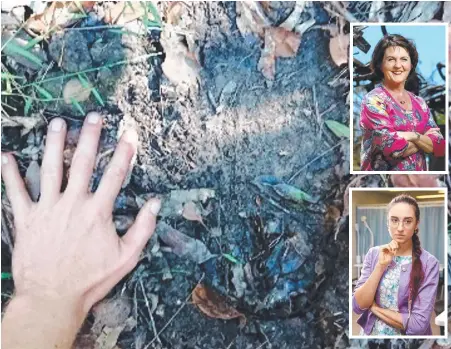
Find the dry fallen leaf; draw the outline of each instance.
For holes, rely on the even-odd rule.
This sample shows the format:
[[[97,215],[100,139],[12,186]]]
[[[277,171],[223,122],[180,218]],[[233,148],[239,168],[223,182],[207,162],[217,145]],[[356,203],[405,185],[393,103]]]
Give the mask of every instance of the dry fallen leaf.
[[[115,328],[121,325],[123,325],[128,318],[131,311],[132,307],[130,300],[125,297],[122,297],[118,295],[110,299],[103,300],[94,306],[92,310],[95,320],[91,330],[95,334],[100,334],[104,326]]]
[[[264,48],[262,51],[260,59],[258,63],[258,69],[263,75],[266,79],[270,80],[274,80],[275,76],[275,54],[276,44],[273,37],[269,31],[265,31],[265,43]]]
[[[273,80],[275,76],[275,67],[276,57],[283,57],[287,58],[296,56],[301,40],[301,35],[297,33],[292,32],[280,27],[271,27],[265,29],[265,44],[258,66],[258,68],[267,79]]]
[[[236,318],[240,318],[245,320],[245,316],[227,303],[225,298],[207,287],[207,286],[199,284],[196,287],[193,292],[192,298],[192,302],[206,315],[210,317],[215,318],[227,320]]]
[[[72,78],[74,79],[69,80],[64,87],[63,92],[63,97],[66,104],[72,104],[73,100],[80,102],[87,100],[89,98],[91,91],[91,87],[84,87],[80,80],[76,78]]]
[[[200,76],[201,67],[195,53],[196,47],[189,47],[186,42],[180,39],[180,37],[168,31],[162,35],[161,42],[166,54],[166,58],[162,65],[163,72],[165,75],[173,84],[178,85],[196,86],[198,80]]]
[[[199,264],[203,263],[208,260],[214,257],[202,241],[190,237],[174,229],[163,221],[159,221],[155,232],[162,241],[172,249],[172,252],[179,256],[187,258]]]
[[[27,29],[30,29],[40,33],[47,33],[50,29],[58,26],[62,28],[66,27],[74,23],[78,20],[76,17],[74,18],[73,12],[79,11],[79,9],[74,2],[53,1],[42,13],[37,13],[33,14],[25,24]],[[82,3],[82,5],[85,9],[89,9],[89,1],[86,8]]]
[[[243,37],[250,34],[256,34],[259,36],[264,36],[264,28],[270,26],[271,24],[269,20],[266,16],[261,2],[242,1],[238,1],[236,4],[236,14],[237,12],[236,23],[238,28]]]
[[[185,203],[182,214],[185,219],[192,221],[197,221],[203,224],[202,216],[200,214],[196,204],[192,201]]]
[[[340,34],[330,39],[329,48],[331,56],[335,64],[339,66],[348,62],[348,50],[350,37],[349,34],[343,35],[345,34]]]
[[[301,36],[298,34],[287,30],[283,28],[278,27],[276,28],[269,28],[267,29],[274,38],[275,44],[276,42],[275,55],[277,57],[292,57],[296,56],[301,40]]]
[[[120,1],[108,9],[105,13],[104,21],[109,24],[114,24],[121,25],[142,17],[147,13],[149,20],[153,21],[157,20],[153,16],[151,12],[146,9],[147,4],[144,2],[136,2],[128,1],[126,2]]]
[[[167,24],[176,25],[178,25],[182,18],[183,8],[184,10],[184,4],[180,1],[172,1],[174,2],[169,2],[168,7],[166,11],[166,20]]]

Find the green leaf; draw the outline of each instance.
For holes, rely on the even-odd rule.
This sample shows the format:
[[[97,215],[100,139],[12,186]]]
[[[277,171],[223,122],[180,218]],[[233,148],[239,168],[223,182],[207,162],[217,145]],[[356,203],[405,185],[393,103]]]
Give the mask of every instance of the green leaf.
[[[46,101],[50,101],[54,99],[53,97],[48,91],[41,87],[35,84],[32,84],[33,87],[36,88],[36,89],[41,96],[45,98]]]
[[[101,106],[105,106],[104,100],[102,98],[100,94],[96,88],[91,86],[91,85],[86,75],[84,74],[78,74],[78,77],[81,82],[82,86],[87,89],[90,89],[94,96]]]
[[[43,61],[38,57],[24,48],[18,45],[12,40],[4,47],[4,53],[7,55],[16,54],[20,55],[26,59],[42,68],[43,66]]]
[[[156,8],[152,2],[148,2],[147,1],[148,7],[152,13],[153,16],[155,21],[157,22],[158,26],[161,26],[162,21],[160,16]]]
[[[91,87],[91,86],[87,78],[88,77],[83,77],[82,74],[78,74],[78,77],[82,85],[85,89],[90,89]]]
[[[25,97],[25,98],[24,115],[26,116],[28,115],[30,110],[33,103],[33,100],[31,98],[27,97]]]
[[[1,278],[2,280],[5,279],[12,279],[12,274],[10,273],[2,272],[1,274]]]
[[[72,97],[71,98],[71,102],[74,107],[79,111],[82,116],[86,115],[85,114],[85,113],[82,107],[79,102]]]
[[[305,202],[305,201],[313,203],[314,201],[313,197],[299,189],[293,186],[283,183],[279,183],[281,184],[274,185],[273,188],[276,193],[285,199],[300,203]]]
[[[92,92],[94,96],[101,106],[105,106],[104,100],[102,98],[100,94],[96,88],[94,88],[93,87]]]
[[[72,15],[71,20],[75,20],[82,19],[86,18],[88,16],[85,14],[76,13]]]
[[[83,15],[86,16],[88,15],[86,13],[81,2],[79,1],[74,1],[74,3],[80,12],[82,12]]]
[[[325,122],[326,124],[333,133],[338,137],[344,137],[349,139],[350,137],[350,131],[349,127],[336,121],[332,120],[326,120]]]
[[[1,72],[1,80],[16,79],[24,80],[25,78],[20,76],[16,76],[9,73],[3,72]]]
[[[44,35],[41,35],[37,37],[27,42],[27,43],[24,47],[25,50],[28,50],[32,48],[37,44],[43,40],[44,39]]]
[[[243,264],[240,261],[233,256],[229,254],[225,253],[223,253],[222,256],[231,262],[237,264]]]
[[[7,79],[6,82],[6,90],[7,94],[11,94],[12,92],[11,79]]]

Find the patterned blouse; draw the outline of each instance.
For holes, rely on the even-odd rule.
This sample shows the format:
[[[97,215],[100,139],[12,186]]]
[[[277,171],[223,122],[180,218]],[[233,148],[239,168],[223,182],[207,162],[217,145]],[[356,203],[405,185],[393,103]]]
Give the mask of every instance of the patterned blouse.
[[[409,264],[413,261],[411,256],[395,256],[394,261],[396,264],[394,268],[388,269],[381,280],[379,287],[380,297],[380,302],[379,306],[383,308],[398,311],[398,291],[401,271],[402,265]],[[401,335],[400,330],[390,326],[378,318],[377,318],[372,330],[371,335]]]
[[[423,171],[427,169],[425,156],[425,152],[421,150],[407,157],[401,156],[408,146],[408,141],[397,135],[397,131],[408,131],[423,134],[428,130],[437,126],[425,101],[420,97],[408,91],[412,104],[412,111],[406,111],[381,84],[365,96],[361,105],[360,124],[362,131],[361,164],[361,170],[368,171],[374,170],[379,171]],[[435,156],[445,156],[445,140],[438,130],[428,135],[433,144],[433,152]]]

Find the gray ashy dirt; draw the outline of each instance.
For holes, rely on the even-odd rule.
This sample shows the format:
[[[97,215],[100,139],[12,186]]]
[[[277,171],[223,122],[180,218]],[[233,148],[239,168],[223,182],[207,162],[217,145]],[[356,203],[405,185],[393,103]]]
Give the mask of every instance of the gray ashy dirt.
[[[259,251],[253,223],[258,217],[265,232],[271,224],[278,227],[273,235],[265,234],[266,244],[279,240],[286,253],[290,238],[299,234],[311,251],[306,262],[293,273],[274,279],[269,278],[254,265],[252,282],[248,282],[243,298],[233,284],[233,264],[224,258],[199,266],[168,253],[153,257],[150,265],[142,263],[139,270],[149,290],[158,294],[165,310],[162,318],[156,317],[157,328],[161,328],[175,312],[204,273],[206,283],[228,297],[233,304],[248,317],[248,324],[241,330],[238,321],[224,321],[207,318],[192,305],[187,305],[160,336],[169,348],[217,348],[231,346],[238,348],[256,347],[267,341],[280,348],[314,347],[321,348],[334,344],[336,336],[346,327],[347,299],[347,242],[347,223],[343,225],[338,241],[334,241],[334,223],[326,217],[327,205],[339,205],[344,189],[338,185],[335,166],[342,161],[341,151],[331,152],[308,167],[291,183],[321,200],[318,205],[286,213],[274,207],[250,184],[256,176],[271,175],[287,180],[302,166],[338,142],[322,123],[326,118],[348,124],[348,110],[345,103],[348,86],[330,87],[327,83],[340,73],[340,69],[334,68],[328,52],[328,33],[315,28],[304,34],[297,57],[277,60],[275,82],[269,83],[257,70],[261,41],[257,38],[243,38],[236,27],[234,5],[230,3],[200,3],[189,7],[181,25],[191,36],[186,40],[192,42],[201,66],[197,84],[188,87],[174,84],[162,76],[156,60],[150,66],[149,82],[141,67],[125,70],[116,89],[116,100],[124,120],[133,119],[138,126],[142,142],[130,185],[134,193],[151,192],[163,193],[174,189],[207,187],[216,189],[216,200],[204,209],[212,211],[203,219],[208,228],[220,228],[222,235],[214,238],[198,223],[175,219],[167,221],[184,233],[201,240],[215,254],[227,253],[247,262]],[[267,296],[289,281],[309,280],[310,290],[294,297],[288,297],[267,309]],[[160,280],[151,274],[162,269],[175,270],[171,279]],[[337,105],[318,119],[314,102],[317,102],[319,113]],[[125,335],[122,339],[125,348],[133,339]],[[321,8],[316,5],[317,17],[323,16]],[[281,5],[288,14],[291,4]],[[257,194],[261,199],[261,206],[255,203]],[[274,253],[272,247],[263,264]],[[152,91],[152,86],[159,86],[158,94]],[[135,281],[133,277],[128,285],[131,289]],[[341,317],[332,315],[343,311]],[[149,331],[147,339],[154,336]]]

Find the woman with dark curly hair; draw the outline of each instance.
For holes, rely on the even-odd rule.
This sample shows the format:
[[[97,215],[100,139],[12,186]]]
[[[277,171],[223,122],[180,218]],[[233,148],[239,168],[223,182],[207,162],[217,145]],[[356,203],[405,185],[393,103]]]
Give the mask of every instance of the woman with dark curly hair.
[[[405,88],[407,80],[416,78],[415,70],[418,62],[418,53],[413,42],[400,35],[387,35],[378,42],[372,55],[371,66],[373,73],[383,82],[365,96],[361,104],[360,125],[363,133],[361,153],[361,170],[370,171],[423,171],[427,170],[425,154],[430,152],[439,157],[445,155],[445,141],[437,126],[425,101]]]
[[[394,198],[388,206],[388,228],[392,241],[388,244],[371,248],[365,257],[363,268],[352,297],[353,311],[357,314],[362,314],[358,320],[358,324],[362,327],[361,335],[432,335],[430,323],[435,301],[439,279],[439,260],[421,247],[418,228],[420,219],[420,211],[417,201],[409,195],[403,194]]]

